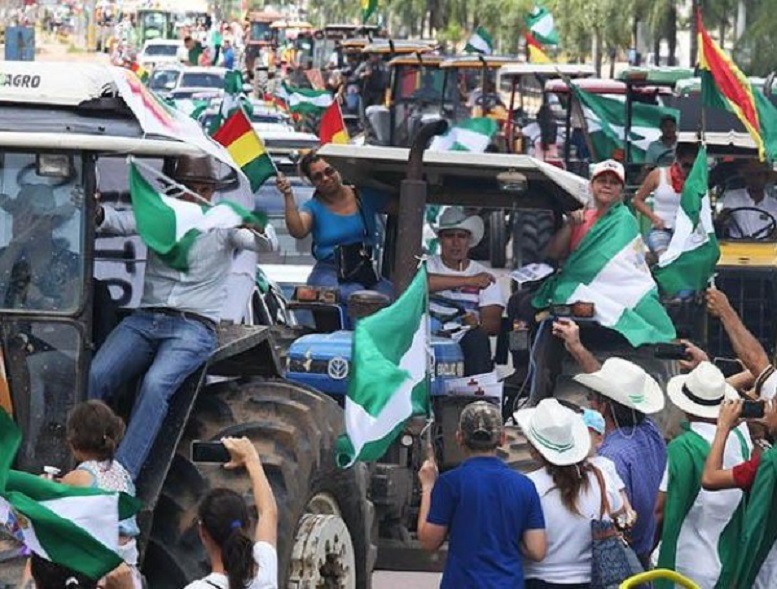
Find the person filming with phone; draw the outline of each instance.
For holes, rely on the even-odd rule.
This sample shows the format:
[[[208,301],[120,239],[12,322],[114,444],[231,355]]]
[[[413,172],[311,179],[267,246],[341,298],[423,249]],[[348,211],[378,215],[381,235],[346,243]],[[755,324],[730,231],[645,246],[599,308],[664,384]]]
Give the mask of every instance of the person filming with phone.
[[[227,438],[220,440],[231,458],[223,467],[230,470],[244,467],[251,481],[254,502],[258,519],[254,533],[250,534],[250,517],[248,505],[242,496],[231,489],[221,488],[212,489],[201,502],[198,508],[198,526],[199,536],[207,552],[212,572],[207,576],[187,585],[186,589],[278,589],[277,541],[278,519],[278,510],[275,498],[254,444],[247,438]]]

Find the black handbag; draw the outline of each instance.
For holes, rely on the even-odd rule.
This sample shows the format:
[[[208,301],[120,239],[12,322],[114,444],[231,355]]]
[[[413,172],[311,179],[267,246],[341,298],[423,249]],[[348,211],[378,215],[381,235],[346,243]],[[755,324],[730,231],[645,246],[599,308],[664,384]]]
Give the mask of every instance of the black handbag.
[[[369,236],[368,223],[357,192],[355,192],[358,210],[363,224],[363,242],[336,246],[334,252],[338,283],[358,283],[369,289],[380,281],[373,263],[373,247],[367,243]]]

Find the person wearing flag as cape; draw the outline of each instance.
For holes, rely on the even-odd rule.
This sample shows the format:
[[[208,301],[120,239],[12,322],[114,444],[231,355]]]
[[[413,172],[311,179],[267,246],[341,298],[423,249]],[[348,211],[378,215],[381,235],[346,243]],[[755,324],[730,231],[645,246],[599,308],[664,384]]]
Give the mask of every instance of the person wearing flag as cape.
[[[115,457],[136,480],[166,416],[169,399],[183,381],[209,357],[217,344],[216,328],[221,316],[227,281],[235,250],[262,251],[264,237],[257,232],[238,227],[241,221],[233,221],[231,226],[214,224],[199,231],[189,231],[174,244],[162,244],[150,238],[162,234],[171,225],[174,240],[177,225],[185,222],[178,211],[188,206],[186,215],[202,214],[201,207],[190,205],[192,201],[200,205],[211,200],[219,186],[215,162],[210,156],[181,156],[177,162],[173,178],[194,195],[187,194],[179,199],[160,196],[132,163],[130,177],[133,210],[121,211],[98,204],[95,210],[98,231],[125,235],[139,233],[149,247],[143,295],[138,309],[119,324],[98,351],[92,363],[89,378],[89,398],[111,402],[124,384],[145,371],[125,436]],[[251,219],[250,214],[235,205],[228,207],[240,219]],[[227,206],[227,202],[214,206],[211,210]]]
[[[659,568],[671,569],[691,577],[703,589],[730,586],[732,569],[745,515],[744,496],[741,490],[731,489],[724,492],[711,492],[701,488],[705,461],[716,433],[716,423],[724,400],[738,399],[737,391],[727,383],[721,371],[710,362],[704,361],[688,374],[675,376],[668,383],[667,394],[672,404],[683,412],[687,420],[683,425],[683,432],[667,446],[667,464],[659,488],[656,512],[663,524],[658,562]],[[724,446],[723,464],[729,468],[748,459],[753,448],[747,428],[742,425],[733,429]],[[659,582],[656,587],[667,587],[669,583]]]

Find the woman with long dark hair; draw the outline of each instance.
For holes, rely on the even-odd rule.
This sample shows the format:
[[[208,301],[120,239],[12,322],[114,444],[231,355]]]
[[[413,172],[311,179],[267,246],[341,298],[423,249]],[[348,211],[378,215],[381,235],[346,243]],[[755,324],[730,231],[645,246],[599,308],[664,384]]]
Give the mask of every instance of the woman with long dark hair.
[[[255,447],[251,441],[244,438],[224,438],[222,442],[229,452],[231,459],[224,467],[230,469],[244,467],[251,479],[258,520],[254,534],[250,535],[250,515],[246,502],[238,493],[226,488],[212,489],[201,502],[198,511],[199,536],[208,554],[212,570],[209,575],[188,585],[185,589],[278,589],[277,554],[276,550],[278,517],[276,501]]]
[[[581,416],[552,398],[540,402],[536,408],[520,410],[514,416],[528,441],[532,457],[544,466],[540,469],[527,475],[534,483],[540,498],[546,524],[547,554],[541,562],[525,562],[526,589],[586,589],[590,586],[592,565],[592,547],[591,520],[600,518],[603,492],[611,511],[602,515],[606,519],[617,514],[624,508],[616,485],[604,471],[598,471],[587,461],[591,443],[587,427]]]

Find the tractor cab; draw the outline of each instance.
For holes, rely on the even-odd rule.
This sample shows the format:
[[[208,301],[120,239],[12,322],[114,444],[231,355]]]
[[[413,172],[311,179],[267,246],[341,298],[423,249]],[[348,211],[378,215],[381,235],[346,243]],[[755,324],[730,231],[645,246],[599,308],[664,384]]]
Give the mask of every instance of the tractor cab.
[[[312,58],[313,68],[323,70],[329,67],[334,67],[338,69],[345,69],[348,65],[346,58],[346,48],[350,46],[347,42],[354,39],[363,39],[365,44],[361,45],[361,49],[374,38],[379,37],[383,31],[379,25],[370,25],[340,24],[334,23],[312,32],[313,43]]]
[[[445,118],[454,122],[474,117],[486,117],[495,118],[502,126],[507,120],[507,108],[498,91],[498,71],[505,66],[519,63],[519,58],[511,56],[481,55],[466,55],[448,58],[439,65],[444,74],[440,108]],[[449,97],[453,97],[453,105],[447,104]]]
[[[604,159],[604,154],[597,153],[594,133],[600,132],[598,120],[590,109],[583,107],[570,90],[569,84],[564,79],[550,79],[545,84],[545,92],[548,98],[547,102],[558,126],[559,142],[563,144],[562,153],[565,168],[587,177],[590,163]],[[570,81],[574,86],[585,93],[622,102],[625,114],[628,86],[619,80],[591,78],[577,78]],[[669,100],[672,90],[664,86],[640,86],[631,88],[633,102],[650,105],[663,105]],[[642,142],[648,142],[657,139],[660,132],[658,128],[641,130]]]
[[[174,28],[174,13],[166,10],[138,9],[137,14],[138,43],[141,47],[146,41],[156,39],[175,39]]]
[[[536,124],[541,107],[546,106],[551,117],[561,119],[561,108],[555,96],[545,92],[545,82],[565,78],[586,78],[596,74],[592,66],[580,64],[540,64],[523,62],[506,65],[499,70],[497,77],[497,90],[503,103],[508,106],[508,114],[505,135],[507,150],[512,153],[530,153],[530,145],[526,145],[523,132],[532,122]]]

